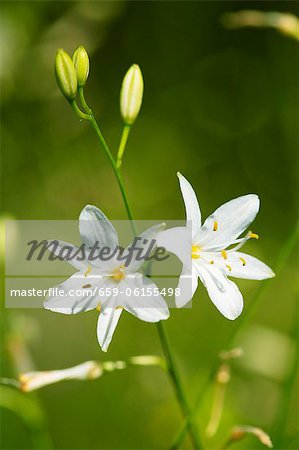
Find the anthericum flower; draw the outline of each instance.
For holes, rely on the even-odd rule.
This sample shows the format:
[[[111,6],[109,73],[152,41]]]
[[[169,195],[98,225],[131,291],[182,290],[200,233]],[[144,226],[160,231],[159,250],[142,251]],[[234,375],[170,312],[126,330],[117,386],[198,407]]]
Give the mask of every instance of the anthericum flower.
[[[95,361],[87,361],[79,365],[69,368],[61,370],[40,371],[36,371],[24,373],[19,376],[21,390],[25,392],[29,392],[51,384],[66,380],[85,380],[98,378],[103,374],[103,370],[100,364]]]
[[[178,251],[179,245],[176,236],[180,230],[176,228],[164,231],[157,239],[158,246],[163,246],[168,250],[176,254],[182,261],[184,265],[179,283],[180,295],[176,297],[176,307],[181,307],[191,300],[198,285],[198,277],[207,289],[209,297],[221,313],[230,320],[234,320],[241,314],[243,307],[243,300],[242,295],[237,286],[227,277],[234,277],[248,279],[261,280],[273,277],[275,275],[269,267],[254,257],[239,251],[248,239],[253,238],[258,239],[258,235],[249,231],[244,237],[238,238],[256,217],[260,204],[258,196],[254,194],[245,195],[232,200],[222,205],[201,224],[201,214],[196,195],[191,185],[179,172],[178,174],[180,185],[185,205],[187,221],[192,223],[192,243],[188,250],[191,254],[192,270],[188,272],[186,258],[182,257],[182,252]]]
[[[87,53],[84,47],[83,46],[79,46],[75,51],[73,55],[73,61],[76,72],[78,85],[79,87],[83,87],[85,84],[87,80],[89,73],[89,58]]]
[[[63,49],[59,49],[56,54],[55,62],[55,66],[54,66],[57,83],[62,93],[68,101],[74,100],[77,94],[77,78],[75,68],[72,60],[70,56]]]
[[[97,333],[98,341],[103,351],[107,351],[122,311],[125,310],[146,322],[156,322],[169,318],[169,310],[163,297],[157,294],[156,285],[138,271],[144,261],[136,258],[137,254],[133,252],[131,261],[125,265],[117,259],[118,254],[105,261],[99,258],[91,259],[87,250],[85,257],[66,259],[78,271],[56,288],[64,291],[64,296],[50,297],[45,300],[44,307],[52,311],[67,314],[72,314],[97,309],[100,313],[98,320]],[[79,218],[79,229],[82,241],[88,249],[94,247],[95,243],[99,244],[101,248],[110,248],[112,253],[118,245],[118,238],[116,230],[101,210],[91,205],[87,205],[82,211]],[[141,242],[147,240],[148,244],[141,248],[146,249],[164,228],[163,224],[154,226],[140,234]],[[59,243],[58,247],[49,250],[63,258],[60,251],[64,248],[69,249],[68,254],[78,255],[81,251],[71,244],[60,241],[54,241]],[[140,294],[142,288],[145,288],[146,296]],[[130,245],[124,251],[124,255],[129,251]]]
[[[144,84],[143,81],[142,73],[138,65],[135,64],[130,67],[125,76],[123,80],[120,96],[120,109],[121,115],[123,120],[126,125],[132,125],[136,119],[139,113],[141,107],[142,101]]]

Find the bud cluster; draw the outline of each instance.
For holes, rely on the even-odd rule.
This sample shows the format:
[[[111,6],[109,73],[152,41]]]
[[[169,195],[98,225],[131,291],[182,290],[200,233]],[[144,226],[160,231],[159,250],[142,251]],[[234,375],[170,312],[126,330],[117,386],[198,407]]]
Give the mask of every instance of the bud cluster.
[[[79,46],[75,51],[72,58],[65,50],[59,48],[56,54],[55,65],[55,72],[57,83],[61,92],[68,101],[73,104],[78,92],[82,94],[82,89],[85,85],[89,75],[90,66],[88,54],[83,46]],[[126,73],[122,83],[120,95],[120,110],[124,125],[130,127],[135,121],[139,113],[141,107],[143,95],[143,90],[144,86],[142,74],[139,65],[133,64]],[[86,110],[86,105],[84,105]]]
[[[55,72],[57,83],[62,93],[68,101],[72,102],[76,98],[78,87],[83,87],[87,80],[89,72],[89,58],[87,53],[83,46],[79,46],[71,59],[70,55],[62,49],[57,50],[55,62]]]

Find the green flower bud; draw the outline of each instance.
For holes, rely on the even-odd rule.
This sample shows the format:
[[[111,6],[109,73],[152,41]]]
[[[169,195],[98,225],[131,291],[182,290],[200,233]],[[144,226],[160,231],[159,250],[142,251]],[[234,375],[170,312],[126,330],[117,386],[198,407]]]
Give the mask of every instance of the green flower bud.
[[[74,100],[77,94],[77,78],[76,73],[73,62],[70,56],[62,49],[58,49],[56,54],[55,65],[55,72],[57,83],[62,93],[66,98],[66,99],[70,101]]]
[[[123,80],[120,96],[120,107],[121,115],[123,120],[126,125],[132,125],[136,119],[139,113],[142,102],[143,92],[143,79],[141,71],[138,65],[134,64],[130,68],[127,72]]]
[[[73,61],[76,72],[78,84],[79,87],[83,87],[85,84],[87,80],[89,73],[89,58],[87,53],[84,47],[80,45],[76,50],[73,55]]]

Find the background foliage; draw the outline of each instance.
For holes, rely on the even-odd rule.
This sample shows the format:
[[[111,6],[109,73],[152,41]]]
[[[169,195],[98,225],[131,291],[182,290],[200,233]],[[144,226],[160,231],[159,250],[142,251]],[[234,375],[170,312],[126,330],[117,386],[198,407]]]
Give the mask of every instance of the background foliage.
[[[274,267],[280,248],[296,226],[296,153],[298,148],[298,42],[268,29],[227,30],[221,24],[222,13],[243,9],[297,12],[297,2],[123,2],[79,1],[51,2],[3,1],[1,7],[2,163],[4,168],[2,186],[2,213],[17,219],[76,219],[86,203],[98,205],[111,219],[126,219],[125,211],[110,167],[87,123],[80,123],[59,92],[53,74],[55,50],[60,47],[71,53],[82,43],[91,56],[91,75],[85,92],[112,147],[116,150],[121,130],[118,102],[121,82],[126,69],[135,62],[141,66],[145,81],[145,95],[141,113],[131,134],[125,156],[124,169],[130,201],[137,219],[183,219],[184,209],[176,176],[178,169],[190,180],[198,194],[204,217],[228,199],[251,192],[261,196],[261,211],[254,225],[262,239],[247,244],[245,249]],[[45,388],[36,394],[55,449],[165,448],[182,422],[166,375],[153,368],[133,368],[95,381],[63,383]],[[295,261],[293,256],[260,299],[253,317],[239,335],[236,344],[244,348],[244,356],[235,362],[226,398],[224,416],[212,447],[226,438],[232,425],[241,423],[261,426],[271,435],[277,448],[296,449],[296,398],[290,383],[290,374],[297,360],[293,330],[296,317],[295,294]],[[48,369],[68,367],[89,359],[122,359],[135,354],[156,353],[160,351],[155,327],[137,320],[127,314],[120,323],[108,353],[102,354],[95,337],[96,312],[66,318],[41,310],[3,311],[3,376],[17,376],[10,356],[14,351],[28,368]],[[201,286],[194,299],[192,309],[173,311],[167,326],[190,398],[194,400],[198,386],[205,379],[235,325],[219,315]],[[39,448],[19,416],[4,407],[1,417],[2,449],[24,449]],[[203,435],[210,416],[213,387],[211,382],[196,417]],[[244,293],[245,312],[261,282],[239,280],[238,284]],[[249,437],[234,448],[260,448],[261,444]],[[25,340],[28,354],[22,350]]]

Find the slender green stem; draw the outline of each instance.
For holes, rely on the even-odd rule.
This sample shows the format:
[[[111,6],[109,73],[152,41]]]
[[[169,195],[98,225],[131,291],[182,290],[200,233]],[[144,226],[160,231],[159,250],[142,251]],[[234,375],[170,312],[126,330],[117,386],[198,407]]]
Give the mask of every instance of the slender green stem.
[[[121,171],[117,168],[116,163],[110,150],[98,125],[94,116],[92,114],[90,122],[96,133],[102,146],[104,149],[108,157],[114,172],[117,179],[118,183],[124,203],[130,222],[134,236],[137,234],[132,212],[128,203],[126,191],[123,178]]]
[[[118,183],[128,216],[129,217],[132,229],[134,235],[137,234],[135,225],[130,207],[128,202],[127,197],[125,186],[122,174],[117,166],[113,156],[99,127],[96,120],[94,115],[91,109],[86,102],[84,95],[83,88],[79,88],[79,94],[81,103],[88,115],[85,115],[87,121],[88,119],[96,133],[101,145],[103,148],[108,158],[117,179]],[[74,103],[76,108],[76,103]]]
[[[289,410],[292,397],[296,383],[297,376],[299,363],[299,350],[297,345],[296,347],[295,356],[292,365],[291,369],[288,376],[284,382],[279,406],[277,409],[277,414],[274,439],[275,444],[277,448],[284,448],[284,444],[286,445],[285,439],[286,435],[285,430],[289,417]],[[294,314],[294,323],[291,331],[290,336],[295,343],[297,336],[297,316],[298,315]]]
[[[165,326],[164,326],[163,322],[158,322],[157,327],[163,352],[168,365],[168,371],[173,383],[176,393],[177,398],[179,403],[184,417],[188,418],[188,423],[190,423],[190,435],[195,449],[202,449],[200,438],[198,433],[196,425],[194,423],[189,406],[181,380],[171,351],[170,345]]]
[[[91,109],[87,103],[85,99],[83,87],[79,87],[78,91],[79,95],[79,97],[81,104],[83,107],[85,111],[88,115],[93,115],[93,113]]]
[[[74,111],[79,118],[86,120],[90,120],[91,118],[92,117],[88,114],[83,113],[78,106],[75,100],[72,100],[70,103],[71,106]]]
[[[132,213],[128,201],[121,170],[121,166],[122,156],[124,152],[128,137],[129,132],[129,128],[125,131],[126,126],[124,128],[118,153],[118,166],[111,152],[99,127],[92,111],[86,102],[84,97],[84,93],[82,88],[79,89],[80,100],[83,107],[88,114],[88,119],[93,127],[114,171],[117,179],[126,210],[132,226],[133,233],[136,237],[136,230]],[[191,417],[189,417],[190,411],[186,396],[174,361],[165,328],[162,322],[158,322],[157,326],[162,348],[167,364],[169,374],[175,387],[177,398],[184,416],[190,421],[190,435],[195,449],[198,450],[202,449],[201,443],[195,426]]]
[[[122,132],[122,134],[118,151],[116,165],[119,170],[122,164],[122,160],[124,152],[127,142],[131,127],[130,125],[124,125]]]
[[[232,332],[229,337],[224,348],[228,348],[234,345],[234,343],[240,332],[252,316],[258,301],[275,278],[274,279],[270,279],[262,283],[252,299],[248,304],[246,316],[244,315],[236,322]],[[282,247],[277,259],[275,266],[275,272],[277,276],[284,267],[289,257],[297,244],[299,235],[297,224],[294,230],[286,241]],[[193,417],[201,405],[206,389],[209,384],[210,380],[214,379],[216,373],[218,368],[218,359],[213,366],[208,377],[201,387],[197,394],[193,411]],[[172,449],[177,449],[180,447],[184,440],[190,424],[189,418],[188,417],[175,437],[172,445]]]

